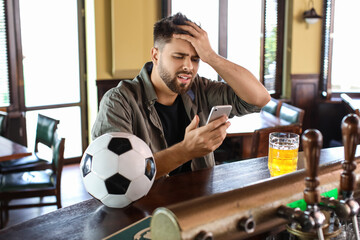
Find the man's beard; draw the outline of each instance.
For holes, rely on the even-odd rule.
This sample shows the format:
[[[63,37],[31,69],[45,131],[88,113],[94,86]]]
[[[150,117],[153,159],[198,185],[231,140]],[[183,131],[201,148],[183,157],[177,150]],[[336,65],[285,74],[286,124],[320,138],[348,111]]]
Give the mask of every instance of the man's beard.
[[[170,73],[164,68],[163,67],[161,63],[159,65],[159,74],[161,78],[170,90],[174,92],[175,93],[181,94],[186,93],[191,86],[192,85],[192,81],[187,87],[186,84],[178,82],[177,77],[180,74],[189,74],[193,75],[191,73],[183,71],[181,72],[176,72],[174,77],[172,77]]]

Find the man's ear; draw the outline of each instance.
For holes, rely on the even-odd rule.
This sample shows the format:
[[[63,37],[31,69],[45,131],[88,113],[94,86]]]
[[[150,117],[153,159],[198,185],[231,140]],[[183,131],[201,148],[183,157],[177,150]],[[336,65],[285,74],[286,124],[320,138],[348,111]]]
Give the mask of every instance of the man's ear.
[[[159,49],[155,47],[154,46],[151,50],[151,59],[154,65],[157,65],[159,58]]]

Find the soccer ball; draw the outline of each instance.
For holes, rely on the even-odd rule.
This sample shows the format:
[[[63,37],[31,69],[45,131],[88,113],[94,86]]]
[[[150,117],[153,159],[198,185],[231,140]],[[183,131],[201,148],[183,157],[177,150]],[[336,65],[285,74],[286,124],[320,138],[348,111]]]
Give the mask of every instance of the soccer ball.
[[[108,207],[119,208],[124,207],[146,195],[150,189],[154,181],[156,173],[156,168],[153,156],[151,150],[145,142],[136,136],[128,133],[120,132],[114,132],[102,135],[94,140],[85,151],[80,163],[80,168],[83,182],[88,193]]]

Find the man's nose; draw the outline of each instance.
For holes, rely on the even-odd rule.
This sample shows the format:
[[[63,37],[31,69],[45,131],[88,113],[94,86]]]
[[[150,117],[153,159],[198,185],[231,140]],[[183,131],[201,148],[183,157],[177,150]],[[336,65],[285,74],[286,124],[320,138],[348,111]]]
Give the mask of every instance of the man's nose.
[[[183,69],[186,71],[192,71],[193,69],[193,64],[191,60],[191,58],[185,58],[184,61],[183,65]]]

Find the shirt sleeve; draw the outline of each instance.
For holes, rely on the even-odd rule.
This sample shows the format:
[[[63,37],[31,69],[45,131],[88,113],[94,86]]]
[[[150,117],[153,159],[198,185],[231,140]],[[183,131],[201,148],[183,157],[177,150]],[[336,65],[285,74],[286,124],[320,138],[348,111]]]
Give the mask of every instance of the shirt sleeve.
[[[208,100],[208,104],[209,108],[213,106],[220,105],[233,105],[232,111],[229,117],[244,115],[249,113],[258,112],[262,109],[254,105],[248,103],[236,95],[234,91],[228,84],[224,82],[214,81],[204,78],[200,78],[200,83],[203,84],[205,91],[204,91]]]
[[[131,109],[124,97],[120,93],[114,89],[111,89],[105,94],[101,100],[98,113],[94,124],[92,130],[92,140],[106,133],[111,132],[125,132],[132,133],[132,125],[130,109]]]

